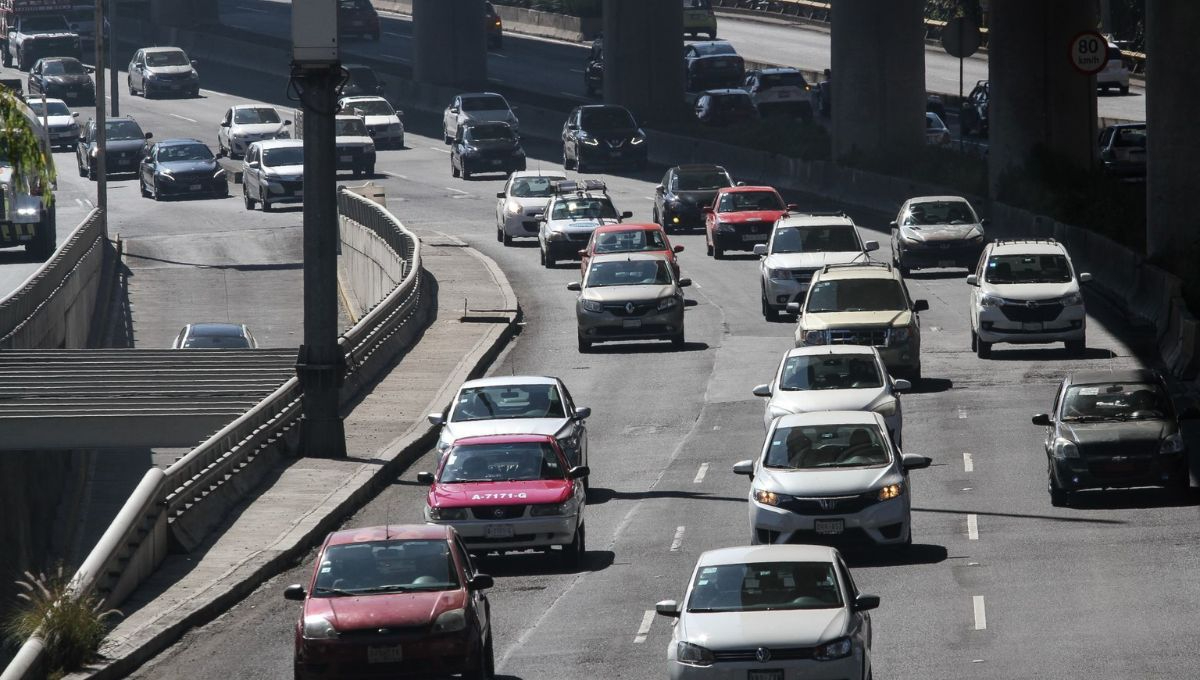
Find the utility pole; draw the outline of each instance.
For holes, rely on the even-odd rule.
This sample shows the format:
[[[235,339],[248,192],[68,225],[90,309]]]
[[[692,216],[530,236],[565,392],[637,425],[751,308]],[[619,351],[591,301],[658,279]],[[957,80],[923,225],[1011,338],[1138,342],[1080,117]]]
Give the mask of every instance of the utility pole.
[[[120,117],[119,100],[119,84],[116,34],[116,20],[118,0],[107,0],[107,17],[110,34],[108,42],[108,55],[110,87],[110,107],[111,117]],[[96,30],[98,35],[103,34],[105,26],[101,24]]]
[[[346,364],[338,344],[337,253],[339,243],[336,184],[335,111],[338,88],[343,78],[337,39],[337,0],[307,0],[292,4],[293,59],[290,85],[299,95],[302,118],[300,129],[304,144],[303,218],[304,234],[304,342],[299,351],[297,371],[303,391],[301,434],[302,450],[305,456],[339,458],[346,456],[344,425],[339,413],[340,391]]]
[[[96,139],[97,151],[95,162],[97,181],[97,205],[106,234],[108,229],[106,163],[106,111],[104,98],[105,82],[104,66],[106,62],[104,51],[105,42],[103,32],[104,13],[103,8],[103,0],[96,0],[95,11],[96,38],[95,43]]]

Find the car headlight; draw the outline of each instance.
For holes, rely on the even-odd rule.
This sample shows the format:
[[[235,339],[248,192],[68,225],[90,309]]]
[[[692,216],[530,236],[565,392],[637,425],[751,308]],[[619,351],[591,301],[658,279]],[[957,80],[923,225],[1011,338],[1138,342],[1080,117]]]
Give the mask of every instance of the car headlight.
[[[1079,459],[1079,454],[1078,449],[1075,443],[1063,438],[1058,438],[1054,441],[1053,448],[1053,457],[1060,459]]]
[[[582,143],[589,146],[598,146],[600,142],[596,139],[592,138],[581,138]]]
[[[676,660],[680,663],[695,666],[708,666],[712,665],[715,659],[713,653],[708,649],[691,643],[680,641],[677,646],[676,653]]]
[[[215,179],[223,178],[228,174],[224,168],[218,168],[212,177]]]
[[[554,241],[566,240],[568,236],[564,232],[557,230],[551,230],[548,234],[548,239]]]
[[[920,245],[924,244],[923,239],[919,238],[915,233],[909,232],[904,232],[902,229],[901,234],[901,240],[909,244],[916,244]]]
[[[198,72],[194,69],[192,69],[189,73],[189,77],[193,79],[199,78],[198,77]]]
[[[803,337],[805,344],[810,345],[822,345],[827,343],[827,333],[823,330],[811,330],[804,332]]]
[[[795,413],[795,411],[775,405],[770,405],[767,412],[772,420],[779,417]]]
[[[444,633],[461,631],[466,628],[466,617],[464,609],[460,608],[446,611],[439,615],[435,621],[433,627],[433,633]]]
[[[977,225],[973,227],[971,231],[968,235],[969,239],[976,242],[983,241],[985,237],[983,231],[981,227]]]
[[[325,639],[337,639],[339,635],[337,631],[329,620],[322,616],[306,616],[303,621],[303,637],[307,639],[312,639],[316,640]]]
[[[822,661],[834,660],[844,658],[850,655],[853,650],[853,645],[850,637],[842,637],[817,647],[814,652],[813,658]]]
[[[158,174],[169,179],[174,179],[172,171],[168,169],[158,169]]]
[[[1059,302],[1065,306],[1074,306],[1082,304],[1083,300],[1081,294],[1078,292],[1074,292],[1062,297]]]
[[[575,508],[573,500],[555,504],[539,504],[530,506],[530,517],[560,516],[572,514]]]
[[[429,507],[429,519],[446,521],[463,520],[468,519],[468,512],[466,508],[449,508]]]
[[[148,80],[156,80],[160,75],[152,71],[145,73],[144,78]]]
[[[595,313],[599,313],[603,311],[603,307],[600,301],[589,299],[582,299],[580,302],[582,308],[586,311]]]
[[[36,215],[39,211],[39,208],[35,207],[22,207],[17,209],[18,215],[27,217]]]
[[[1164,438],[1161,444],[1159,454],[1173,454],[1183,452],[1184,448],[1184,442],[1180,433],[1175,433]]]
[[[872,409],[875,412],[885,417],[890,417],[895,415],[899,404],[898,400],[893,397],[884,401]]]
[[[995,296],[985,294],[980,296],[979,305],[982,307],[1000,307],[1003,303],[1003,299]]]
[[[401,123],[390,123],[387,127],[388,130],[392,132],[401,132],[403,129]]]
[[[894,345],[903,344],[909,342],[913,334],[913,329],[910,327],[904,327],[900,328],[891,328],[888,337],[889,345]]]
[[[675,296],[671,296],[662,299],[658,302],[657,311],[662,312],[678,306],[679,300]]]
[[[514,214],[512,215],[520,214],[522,210],[520,204],[513,199],[510,199],[505,202],[504,211],[505,213]]]
[[[90,151],[89,150],[89,155],[93,158],[95,158],[98,154],[98,147],[92,147]]]
[[[512,154],[515,157],[524,157],[525,153],[522,148],[518,147],[518,148],[513,149]]]
[[[645,136],[641,135],[636,135],[630,139],[630,145],[639,145],[645,142]]]
[[[768,278],[774,280],[789,280],[793,279],[792,273],[790,269],[778,268],[768,268],[767,271]]]
[[[904,488],[903,483],[897,483],[882,487],[879,491],[878,496],[878,501],[885,501],[897,498],[903,494]]]
[[[753,492],[755,500],[759,503],[772,506],[778,506],[784,499],[781,495],[774,492],[763,489],[755,489]]]

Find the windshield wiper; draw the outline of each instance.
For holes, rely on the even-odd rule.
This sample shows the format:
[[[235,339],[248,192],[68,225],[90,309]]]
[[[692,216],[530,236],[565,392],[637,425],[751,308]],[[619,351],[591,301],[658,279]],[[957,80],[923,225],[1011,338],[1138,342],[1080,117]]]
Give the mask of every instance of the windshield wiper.
[[[485,479],[457,479],[455,480],[442,480],[441,483],[446,484],[468,483],[472,483],[489,482],[495,480]]]
[[[1082,416],[1067,416],[1062,418],[1063,421],[1070,422],[1099,422],[1112,420],[1117,417],[1110,415],[1084,415]]]
[[[313,593],[327,593],[342,596],[355,596],[359,591],[349,591],[338,588],[317,587]]]

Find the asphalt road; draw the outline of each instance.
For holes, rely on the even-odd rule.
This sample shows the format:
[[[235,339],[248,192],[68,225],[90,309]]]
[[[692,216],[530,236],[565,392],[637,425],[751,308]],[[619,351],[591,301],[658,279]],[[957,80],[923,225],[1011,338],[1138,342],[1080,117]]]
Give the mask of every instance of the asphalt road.
[[[1192,677],[1195,667],[1196,541],[1196,507],[1174,505],[1158,492],[1134,491],[1095,497],[1079,508],[1051,508],[1045,489],[1045,462],[1030,414],[1047,409],[1056,380],[1067,370],[1139,365],[1130,346],[1139,339],[1093,299],[1087,357],[1070,359],[1061,347],[999,348],[984,362],[969,352],[963,272],[914,273],[909,282],[914,297],[930,300],[923,318],[925,383],[905,399],[907,451],[933,456],[936,466],[913,475],[915,549],[904,558],[881,550],[850,559],[861,588],[884,598],[875,618],[877,677],[946,679],[1048,677],[1056,680]],[[494,197],[502,179],[453,180],[435,117],[409,112],[408,149],[382,153],[378,166],[390,207],[407,225],[451,232],[497,260],[515,286],[528,324],[493,371],[552,374],[564,377],[578,403],[595,409],[590,421],[593,494],[586,512],[590,550],[584,571],[568,574],[535,555],[486,560],[484,568],[498,578],[491,595],[500,673],[524,680],[594,677],[642,679],[662,675],[669,629],[664,619],[653,619],[644,642],[634,641],[646,613],[658,599],[678,597],[697,555],[703,550],[747,542],[746,481],[730,472],[732,462],[753,456],[762,442],[762,401],[749,395],[753,385],[765,381],[790,342],[791,323],[765,323],[758,312],[757,262],[752,256],[717,262],[705,256],[701,235],[683,235],[682,268],[697,283],[688,293],[701,304],[687,311],[688,346],[681,352],[655,343],[604,346],[584,357],[574,349],[573,295],[564,289],[579,273],[573,263],[545,271],[530,243],[506,249],[494,240]],[[217,620],[195,631],[132,677],[188,677],[200,680],[291,677],[291,628],[299,608],[281,598],[284,585],[306,579],[313,557],[267,583]],[[295,214],[246,213],[233,200],[122,207],[142,241],[160,243],[159,256],[177,260],[200,257],[186,245],[222,234],[232,242],[295,223]],[[348,522],[352,526],[419,520],[425,492],[414,476],[434,463],[428,454]],[[213,93],[201,102],[137,101],[153,124],[211,139],[218,108],[233,100]],[[607,178],[618,207],[647,220],[660,170]],[[868,238],[878,238],[891,215],[853,211]],[[531,158],[555,168],[559,149],[530,142]],[[260,81],[230,77],[228,87],[247,93],[274,92]],[[264,265],[242,284],[247,296],[269,285]],[[262,264],[289,265],[295,256],[284,248]],[[181,271],[164,272],[158,286],[179,286]],[[814,209],[833,207],[802,195],[789,198]],[[180,129],[167,119],[185,115],[202,122]],[[273,298],[285,315],[296,294]]]

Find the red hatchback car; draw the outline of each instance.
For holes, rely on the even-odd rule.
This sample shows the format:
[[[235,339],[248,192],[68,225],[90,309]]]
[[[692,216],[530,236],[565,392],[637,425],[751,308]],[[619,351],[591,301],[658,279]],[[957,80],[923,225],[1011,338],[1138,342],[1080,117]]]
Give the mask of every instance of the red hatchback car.
[[[679,266],[675,255],[685,250],[683,245],[672,246],[662,226],[657,224],[637,224],[624,223],[601,226],[593,231],[586,247],[579,251],[581,258],[581,276],[585,275],[592,255],[602,254],[634,252],[645,252],[663,254],[670,263],[678,279]]]
[[[755,244],[768,242],[775,221],[790,210],[798,209],[796,205],[785,204],[781,196],[772,186],[736,186],[719,189],[712,206],[704,208],[707,253],[717,259],[723,258],[726,250],[752,251]]]
[[[400,525],[343,530],[329,534],[322,546],[307,589],[299,583],[286,587],[285,598],[303,601],[303,610],[295,628],[294,674],[296,679],[335,678],[342,680],[448,676],[456,674],[476,680],[493,677],[494,663],[489,604],[484,591],[493,585],[492,577],[476,572],[462,540],[451,527],[426,525]]]

